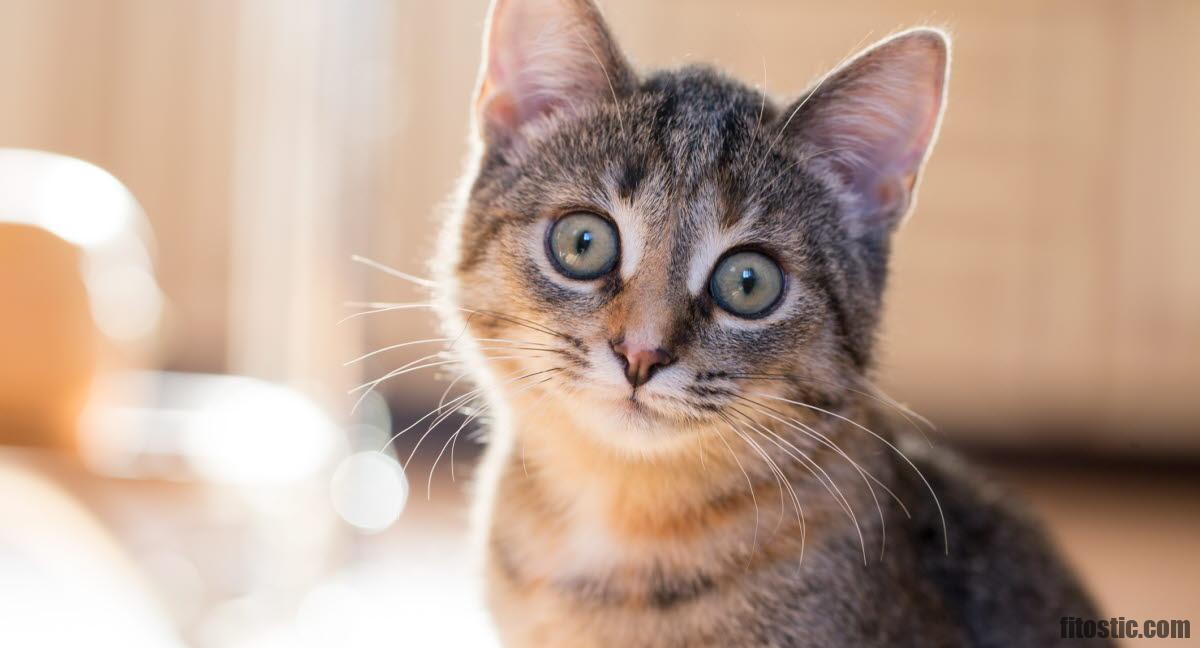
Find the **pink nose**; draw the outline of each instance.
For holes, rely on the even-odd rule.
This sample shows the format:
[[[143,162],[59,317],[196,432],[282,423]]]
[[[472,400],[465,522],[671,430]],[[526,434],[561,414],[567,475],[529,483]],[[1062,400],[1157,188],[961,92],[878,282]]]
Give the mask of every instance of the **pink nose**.
[[[617,357],[624,362],[626,378],[632,386],[636,388],[646,383],[659,368],[670,364],[674,359],[665,349],[634,346],[621,341],[612,344],[612,348]]]

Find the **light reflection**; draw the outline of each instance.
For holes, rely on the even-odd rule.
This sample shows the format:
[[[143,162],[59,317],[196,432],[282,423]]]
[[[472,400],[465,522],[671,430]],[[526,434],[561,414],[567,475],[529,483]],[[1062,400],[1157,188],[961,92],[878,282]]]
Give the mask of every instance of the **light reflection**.
[[[246,377],[158,372],[127,372],[110,377],[95,390],[95,401],[87,407],[81,427],[81,448],[88,465],[98,473],[117,476],[177,480],[191,478],[216,482],[254,484],[292,483],[312,478],[330,464],[344,441],[336,425],[314,402],[293,389]]]
[[[298,481],[316,473],[332,455],[336,430],[331,421],[314,403],[293,390],[249,378],[230,376],[212,376],[197,380],[194,397],[199,405],[196,414],[184,427],[182,441],[188,460],[200,474],[214,481],[272,483]]]
[[[88,289],[93,319],[102,333],[117,342],[131,342],[147,338],[156,330],[163,306],[163,299],[154,276],[149,247],[151,235],[139,205],[126,188],[113,176],[97,166],[70,157],[32,150],[0,149],[0,221],[38,227],[81,249],[84,254],[82,270]]]
[[[395,459],[377,451],[368,450],[353,454],[341,461],[332,478],[330,493],[334,509],[346,523],[366,531],[380,531],[390,526],[399,518],[407,502],[409,487],[404,471]]]
[[[140,212],[132,196],[116,178],[97,166],[69,157],[28,150],[0,150],[0,219],[38,226],[73,244],[83,247],[101,246],[114,240],[133,226],[134,216]]]
[[[391,627],[392,614],[378,602],[372,602],[351,586],[336,582],[317,586],[305,596],[297,612],[294,628],[301,642],[297,645],[314,648],[337,645],[358,648],[381,648],[397,645],[398,629]]]
[[[150,593],[137,579],[130,577],[131,567],[89,512],[47,479],[9,464],[0,464],[0,490],[13,496],[0,499],[0,599],[0,646],[128,646],[183,647],[162,611]]]
[[[135,341],[153,333],[160,318],[163,305],[162,297],[154,278],[146,268],[131,264],[100,267],[85,276],[94,320],[97,327],[107,336],[117,341]]]

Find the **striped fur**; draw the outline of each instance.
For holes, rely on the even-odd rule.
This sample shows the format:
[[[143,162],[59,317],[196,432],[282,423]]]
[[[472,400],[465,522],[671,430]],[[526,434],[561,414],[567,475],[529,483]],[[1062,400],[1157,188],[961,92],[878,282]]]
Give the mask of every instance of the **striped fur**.
[[[596,8],[583,0],[500,0],[493,6],[476,110],[476,150],[458,208],[447,222],[435,264],[445,329],[470,353],[473,376],[487,389],[494,413],[478,482],[477,517],[490,609],[508,646],[1055,646],[1059,616],[1090,616],[1090,604],[1032,523],[993,488],[966,474],[956,460],[909,441],[869,382],[892,232],[911,207],[920,169],[935,135],[945,87],[946,43],[940,32],[916,29],[884,42],[839,69],[791,105],[782,105],[706,66],[638,76],[622,58]],[[708,277],[720,256],[743,245],[770,253],[786,274],[781,305],[761,319],[741,319],[720,309],[708,294]],[[621,236],[621,263],[606,277],[584,283],[557,273],[545,250],[547,228],[563,213],[583,209],[611,218]],[[611,345],[625,339],[667,348],[675,361],[632,390]],[[522,353],[489,353],[476,339],[521,340]]]

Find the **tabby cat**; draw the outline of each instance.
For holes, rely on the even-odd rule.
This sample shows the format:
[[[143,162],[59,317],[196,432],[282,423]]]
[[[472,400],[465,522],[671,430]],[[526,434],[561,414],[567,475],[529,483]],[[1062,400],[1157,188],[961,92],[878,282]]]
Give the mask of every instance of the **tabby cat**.
[[[437,253],[438,302],[447,332],[467,354],[471,375],[488,394],[493,412],[476,498],[488,603],[504,645],[525,647],[810,646],[1028,647],[1058,645],[1061,616],[1095,617],[1091,603],[1032,521],[955,458],[933,450],[916,432],[914,417],[869,383],[892,235],[912,207],[921,168],[936,137],[947,91],[948,37],[937,29],[917,28],[888,37],[849,60],[787,105],[703,65],[643,74],[631,68],[590,0],[494,0],[487,22],[483,62],[474,102],[472,166]]]

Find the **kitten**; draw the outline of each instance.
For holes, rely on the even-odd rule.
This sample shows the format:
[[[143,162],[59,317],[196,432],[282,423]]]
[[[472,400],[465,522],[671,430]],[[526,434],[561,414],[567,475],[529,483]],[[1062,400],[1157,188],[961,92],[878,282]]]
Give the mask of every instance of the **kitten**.
[[[639,75],[624,58],[589,0],[496,0],[491,9],[474,110],[476,154],[460,208],[446,225],[437,259],[442,317],[458,348],[467,348],[474,378],[487,390],[494,414],[477,497],[490,609],[506,646],[1057,646],[1061,616],[1095,617],[1094,608],[1033,523],[959,462],[912,441],[911,417],[868,383],[892,234],[912,206],[920,170],[937,133],[947,82],[948,42],[940,31],[916,28],[880,42],[840,67],[791,104],[778,105],[760,93],[705,66]]]

